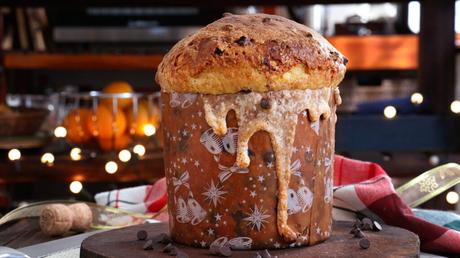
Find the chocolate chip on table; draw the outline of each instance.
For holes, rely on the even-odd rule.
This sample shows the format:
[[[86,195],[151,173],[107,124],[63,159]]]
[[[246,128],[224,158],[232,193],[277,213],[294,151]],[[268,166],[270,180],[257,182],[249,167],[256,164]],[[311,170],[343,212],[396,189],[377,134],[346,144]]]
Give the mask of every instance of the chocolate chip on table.
[[[365,237],[363,231],[362,233],[361,229],[357,228],[355,231],[354,236],[356,238],[363,238]]]
[[[275,157],[274,153],[270,151],[271,152],[268,152],[264,153],[263,158],[264,162],[268,163],[272,163],[274,161]]]
[[[170,249],[169,254],[171,256],[177,256],[179,253],[179,251],[177,247],[174,246]]]
[[[361,228],[363,224],[361,220],[357,219],[357,221],[356,219],[353,225],[353,228]]]
[[[381,224],[376,221],[373,221],[373,227],[374,231],[381,231],[383,229],[381,225]]]
[[[368,249],[370,246],[370,241],[366,238],[362,238],[359,242],[359,246],[363,249]]]
[[[362,229],[367,230],[372,230],[373,228],[373,223],[371,219],[367,218],[363,218],[362,221]]]
[[[150,238],[150,240],[146,241],[143,246],[143,249],[146,250],[153,250],[153,242]]]
[[[262,98],[260,102],[260,105],[262,109],[269,109],[271,108],[271,104],[270,100],[266,98]]]
[[[172,243],[172,241],[170,237],[165,233],[161,233],[157,238],[157,242],[163,244],[168,244]]]
[[[219,49],[221,48],[216,47],[214,51],[214,53],[220,56],[223,54],[223,50]]]
[[[241,36],[239,39],[235,40],[235,44],[236,43],[240,46],[245,46],[249,44],[250,42],[249,38],[245,36]]]
[[[163,253],[170,253],[173,248],[174,250],[175,246],[174,246],[170,243],[166,245],[162,250]]]
[[[146,231],[144,230],[139,230],[137,233],[137,239],[139,240],[143,240],[147,239],[148,235]]]

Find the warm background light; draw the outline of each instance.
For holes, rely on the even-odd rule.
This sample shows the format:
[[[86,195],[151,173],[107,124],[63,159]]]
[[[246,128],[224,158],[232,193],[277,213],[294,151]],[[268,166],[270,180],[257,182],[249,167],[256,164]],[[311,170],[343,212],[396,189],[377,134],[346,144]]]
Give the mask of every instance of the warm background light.
[[[438,155],[431,155],[429,158],[429,162],[432,166],[436,166],[440,163],[440,159]]]
[[[144,156],[144,155],[146,151],[144,146],[140,144],[136,145],[135,145],[133,149],[133,152],[137,154],[137,155],[141,157]]]
[[[70,152],[70,156],[72,160],[76,161],[81,160],[81,149],[79,148],[72,148]]]
[[[117,172],[118,168],[118,167],[117,163],[113,161],[110,161],[105,164],[105,171],[110,174],[113,174]]]
[[[120,161],[124,162],[128,162],[131,158],[131,153],[130,151],[125,149],[126,150],[121,150],[118,155],[118,156],[120,160]]]
[[[388,107],[385,107],[383,112],[385,117],[388,119],[392,119],[397,116],[397,111],[395,107],[391,106],[386,106]]]
[[[13,161],[18,160],[21,158],[21,152],[17,149],[12,149],[8,152],[8,156],[9,160]]]
[[[154,125],[150,124],[146,124],[145,126],[144,124],[143,130],[145,135],[148,136],[153,136],[156,132],[156,127],[155,129]]]
[[[74,181],[70,183],[69,188],[72,193],[76,194],[80,193],[83,188],[83,186],[81,182],[79,181]]]
[[[54,163],[54,161],[55,159],[53,154],[49,153],[44,153],[41,158],[41,163],[46,164],[50,164]]]
[[[418,105],[422,104],[424,99],[422,94],[421,94],[417,92],[411,95],[411,102],[414,104]]]
[[[54,133],[55,137],[59,138],[63,138],[66,137],[67,133],[67,132],[66,128],[62,127],[63,126],[59,126],[55,128]]]
[[[458,203],[459,199],[460,198],[458,193],[453,191],[451,191],[447,193],[446,197],[446,201],[450,204],[454,204]]]
[[[458,100],[456,100],[452,102],[450,106],[450,108],[452,112],[457,114],[460,113],[460,101]]]

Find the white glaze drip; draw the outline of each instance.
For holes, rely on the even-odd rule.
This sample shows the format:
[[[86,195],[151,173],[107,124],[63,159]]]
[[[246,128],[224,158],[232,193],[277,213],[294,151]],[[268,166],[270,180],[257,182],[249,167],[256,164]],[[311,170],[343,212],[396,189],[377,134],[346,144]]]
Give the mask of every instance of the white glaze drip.
[[[236,164],[244,169],[250,165],[250,159],[248,155],[248,143],[253,134],[259,131],[265,131],[269,134],[272,144],[276,159],[276,172],[278,180],[278,204],[277,225],[279,234],[287,241],[292,242],[296,241],[300,233],[294,231],[287,225],[288,215],[288,189],[290,178],[290,172],[291,156],[298,116],[302,111],[308,111],[308,115],[311,122],[318,121],[321,116],[328,118],[331,114],[331,109],[328,102],[333,93],[335,103],[339,102],[337,88],[325,88],[310,90],[286,90],[263,93],[246,93],[214,95],[203,95],[203,101],[206,121],[218,135],[225,135],[227,131],[226,116],[231,109],[235,111],[239,128],[238,134]],[[270,109],[263,109],[260,104],[262,98],[268,99],[270,103]]]

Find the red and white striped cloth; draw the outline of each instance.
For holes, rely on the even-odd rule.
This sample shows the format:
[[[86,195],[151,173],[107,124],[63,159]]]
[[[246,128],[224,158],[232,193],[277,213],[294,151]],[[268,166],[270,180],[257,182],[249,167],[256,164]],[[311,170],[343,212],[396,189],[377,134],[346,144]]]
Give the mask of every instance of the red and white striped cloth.
[[[334,206],[337,206],[358,211],[369,216],[377,216],[387,224],[403,228],[413,232],[419,236],[421,243],[421,248],[423,251],[460,254],[460,232],[438,225],[432,223],[415,216],[411,208],[406,205],[396,193],[390,178],[380,166],[374,163],[359,161],[345,158],[337,155],[335,158],[334,173],[334,185],[338,187],[334,190]]]
[[[374,163],[353,160],[337,155],[335,159],[334,172],[334,201],[335,211],[342,210],[352,210],[390,225],[401,227],[413,232],[418,235],[421,241],[421,249],[425,251],[456,254],[460,254],[460,232],[429,222],[415,216],[410,207],[408,207],[396,193],[390,178],[380,166]],[[164,178],[149,186],[143,186],[101,193],[95,197],[98,204],[111,206],[127,210],[144,213],[152,213],[157,212],[166,205],[166,182]]]

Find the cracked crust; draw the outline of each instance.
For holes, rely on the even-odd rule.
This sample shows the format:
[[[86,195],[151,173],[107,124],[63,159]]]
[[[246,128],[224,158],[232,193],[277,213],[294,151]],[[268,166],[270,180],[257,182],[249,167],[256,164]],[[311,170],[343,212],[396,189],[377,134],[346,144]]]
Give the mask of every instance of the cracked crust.
[[[228,15],[208,25],[197,32],[179,41],[164,58],[158,68],[155,80],[161,85],[163,92],[189,92],[211,94],[235,93],[241,91],[263,92],[288,89],[312,89],[337,86],[343,78],[345,74],[347,59],[343,56],[319,34],[305,26],[285,18],[278,16],[263,14],[251,15]]]

